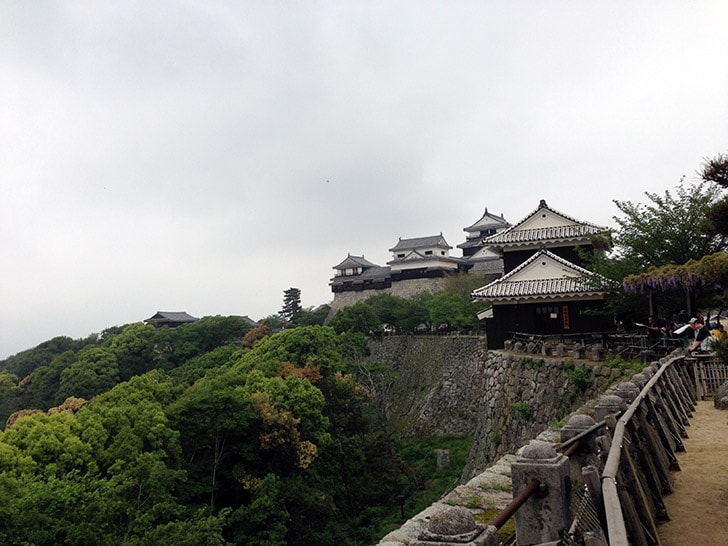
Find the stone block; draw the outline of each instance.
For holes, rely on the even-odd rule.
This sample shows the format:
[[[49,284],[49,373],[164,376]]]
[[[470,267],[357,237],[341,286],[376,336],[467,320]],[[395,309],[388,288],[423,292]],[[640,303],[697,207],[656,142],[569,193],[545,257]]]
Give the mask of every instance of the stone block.
[[[522,455],[512,466],[513,495],[515,499],[535,478],[540,484],[536,493],[521,506],[515,516],[518,545],[530,545],[559,540],[559,531],[569,527],[571,520],[570,506],[571,482],[569,475],[569,461],[567,457],[556,453],[552,444],[545,442],[533,442],[524,448]]]

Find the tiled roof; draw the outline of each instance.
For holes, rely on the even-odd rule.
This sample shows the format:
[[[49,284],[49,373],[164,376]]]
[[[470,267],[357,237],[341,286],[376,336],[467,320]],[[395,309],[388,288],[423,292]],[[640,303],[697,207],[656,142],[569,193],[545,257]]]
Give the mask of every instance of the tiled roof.
[[[606,229],[592,224],[575,224],[576,225],[550,227],[529,229],[516,229],[512,228],[493,235],[485,239],[485,244],[489,245],[498,244],[534,242],[534,243],[552,240],[568,240],[576,238],[582,238],[588,235],[599,233]]]
[[[154,322],[162,321],[181,322],[193,322],[199,320],[198,318],[192,316],[185,312],[174,312],[158,311],[155,315],[146,320],[145,322],[153,321]]]
[[[394,247],[389,249],[390,252],[419,249],[425,247],[431,247],[436,246],[448,249],[453,248],[448,245],[443,236],[440,233],[439,235],[405,239],[400,238]]]
[[[467,260],[462,258],[451,256],[425,255],[416,251],[412,251],[403,258],[395,258],[386,264],[411,263],[415,263],[420,261],[424,261],[433,262],[431,261],[454,263],[466,263]]]
[[[545,249],[541,249],[518,267],[504,276],[479,289],[473,291],[472,296],[488,300],[507,300],[562,296],[587,296],[602,297],[605,293],[600,289],[590,285],[585,275],[592,275],[589,271],[574,264],[552,253]],[[532,268],[537,260],[548,261],[557,265],[562,273],[559,277],[543,278],[521,278],[525,270]]]
[[[468,239],[464,242],[457,245],[457,247],[463,249],[482,246],[483,244],[483,237],[475,238]]]
[[[362,283],[367,280],[376,281],[383,281],[391,276],[391,271],[390,267],[375,266],[364,270],[360,275],[338,276],[331,279],[330,285],[341,285],[347,283]]]
[[[539,207],[519,222],[507,229],[488,237],[483,241],[487,245],[497,245],[536,243],[550,241],[566,241],[585,238],[589,235],[604,232],[607,228],[588,222],[580,221],[548,206],[545,200],[541,200]],[[561,218],[566,225],[525,229],[520,227],[544,209]]]
[[[469,232],[476,232],[487,229],[501,229],[509,227],[511,224],[506,221],[503,216],[499,216],[489,213],[487,207],[482,217],[476,222],[470,226],[463,228],[464,231]]]
[[[354,269],[358,267],[367,268],[373,267],[377,267],[377,265],[367,260],[362,256],[353,256],[349,254],[340,264],[333,266],[334,269]]]

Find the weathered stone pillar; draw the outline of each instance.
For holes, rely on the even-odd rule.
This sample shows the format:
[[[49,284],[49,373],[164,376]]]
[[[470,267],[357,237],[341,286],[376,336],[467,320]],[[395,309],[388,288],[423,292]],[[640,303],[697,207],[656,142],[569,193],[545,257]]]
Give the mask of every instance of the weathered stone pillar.
[[[615,390],[615,395],[616,395],[623,399],[627,406],[628,406],[639,396],[640,390],[637,385],[630,381],[619,384]]]
[[[623,410],[626,409],[626,405],[621,397],[616,395],[604,395],[599,398],[598,403],[594,410],[595,414],[594,418],[597,422],[601,421],[609,414],[614,414]]]
[[[464,507],[455,507],[436,513],[431,517],[426,531],[419,535],[418,540],[413,542],[413,546],[498,546],[497,528],[476,523],[471,512]]]
[[[570,465],[570,474],[572,483],[578,483],[581,479],[581,467],[590,464],[592,457],[596,450],[595,434],[591,433],[583,437],[578,440],[580,447],[573,455],[569,456]],[[560,440],[562,444],[567,441],[577,436],[592,427],[595,423],[594,419],[588,415],[580,414],[576,414],[571,417],[565,426],[560,429]],[[562,448],[562,452],[569,448]]]
[[[570,505],[571,484],[568,458],[557,453],[551,444],[546,442],[534,442],[524,448],[522,456],[511,466],[514,499],[535,479],[541,483],[538,490],[515,514],[517,540],[519,545],[529,545],[558,540],[560,531],[569,527],[571,522]]]
[[[591,350],[591,361],[604,361],[606,357],[606,349],[600,346],[593,346]]]

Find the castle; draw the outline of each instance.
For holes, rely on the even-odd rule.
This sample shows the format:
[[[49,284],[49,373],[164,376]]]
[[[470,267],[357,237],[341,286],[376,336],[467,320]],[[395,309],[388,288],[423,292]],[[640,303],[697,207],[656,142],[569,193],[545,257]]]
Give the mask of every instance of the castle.
[[[474,291],[473,297],[491,304],[489,311],[483,315],[490,348],[502,347],[505,340],[514,332],[547,335],[610,330],[611,324],[604,317],[582,311],[602,308],[607,294],[588,279],[591,273],[584,268],[578,248],[588,252],[595,248],[595,238],[607,232],[606,228],[578,220],[551,208],[542,199],[538,207],[516,224],[510,224],[503,217],[489,213],[487,209],[478,221],[464,229],[467,239],[457,247],[462,250],[462,257],[450,256],[451,246],[439,235],[400,240],[391,248],[392,258],[385,266],[377,265],[360,256],[349,255],[340,263],[334,266],[335,274],[330,283],[334,296],[329,317],[340,310],[383,291],[406,299],[425,291],[436,292],[444,289],[446,275],[458,272],[496,276],[496,280]]]

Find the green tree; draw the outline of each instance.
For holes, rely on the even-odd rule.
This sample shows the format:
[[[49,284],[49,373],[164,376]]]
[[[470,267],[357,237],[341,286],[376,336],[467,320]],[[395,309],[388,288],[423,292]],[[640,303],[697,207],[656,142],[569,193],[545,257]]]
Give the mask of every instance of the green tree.
[[[135,375],[139,375],[150,370],[153,364],[152,357],[152,341],[156,328],[152,325],[138,322],[126,326],[116,335],[103,337],[110,339],[109,347],[116,357],[119,370],[119,376],[122,381],[128,380]]]
[[[291,287],[284,291],[283,306],[279,314],[288,324],[295,325],[302,310],[301,301],[301,293],[300,289]]]
[[[338,371],[343,371],[345,367],[340,350],[340,341],[333,328],[329,327],[309,326],[282,331],[260,340],[251,351],[242,354],[234,367],[244,370],[249,370],[255,368],[264,370],[270,375],[277,375],[280,371],[280,363],[289,363],[298,368],[320,368],[324,375]]]
[[[636,204],[629,201],[613,201],[624,216],[614,218],[620,228],[613,237],[620,258],[636,265],[641,264],[643,270],[651,266],[657,267],[668,264],[680,265],[692,259],[699,259],[704,256],[726,249],[727,238],[714,234],[707,213],[720,199],[714,188],[697,184],[685,186],[682,182],[673,192],[666,190],[663,195],[645,192],[651,204]]]
[[[728,188],[728,154],[721,154],[711,159],[706,159],[700,174],[703,181],[710,185],[714,184],[724,188]],[[728,196],[724,196],[712,206],[708,213],[708,217],[711,222],[715,232],[725,237],[728,237]]]
[[[80,349],[83,345],[69,337],[59,336],[40,344],[35,348],[23,351],[0,362],[0,369],[4,369],[20,378],[24,378],[40,366],[46,366],[50,364],[54,358],[63,353],[69,351],[74,351]]]
[[[310,307],[302,310],[299,314],[297,322],[297,326],[315,326],[313,325],[323,326],[331,308],[327,303],[314,309]]]
[[[116,356],[110,349],[100,346],[88,346],[77,353],[73,363],[62,371],[60,383],[56,397],[56,403],[60,403],[68,397],[73,396],[88,399],[108,390],[119,382],[119,370]]]
[[[663,194],[645,193],[650,203],[645,204],[614,200],[622,215],[614,218],[619,228],[612,236],[616,247],[609,255],[599,252],[586,256],[588,268],[597,273],[589,278],[593,284],[609,291],[611,295],[607,303],[607,311],[627,322],[642,321],[649,310],[648,292],[627,293],[621,283],[631,275],[639,275],[652,267],[656,268],[672,264],[677,266],[727,248],[728,239],[715,233],[706,214],[720,198],[714,187],[697,184],[686,185],[682,182],[672,191],[666,190]],[[663,316],[686,308],[686,296],[683,290],[663,294],[658,302],[660,307],[654,311]]]
[[[365,335],[380,334],[382,331],[382,323],[376,312],[371,305],[365,302],[358,302],[353,305],[346,307],[335,314],[328,324],[332,328],[338,333],[360,333]]]
[[[21,390],[18,386],[18,377],[5,371],[0,371],[0,427],[2,427],[10,414],[16,411],[15,400]]]

